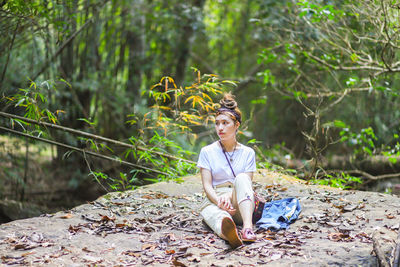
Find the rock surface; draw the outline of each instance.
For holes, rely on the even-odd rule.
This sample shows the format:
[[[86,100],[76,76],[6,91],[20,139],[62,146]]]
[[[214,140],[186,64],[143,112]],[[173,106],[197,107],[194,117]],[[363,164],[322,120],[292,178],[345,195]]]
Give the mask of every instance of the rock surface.
[[[64,266],[218,266],[256,266],[260,265],[275,266],[377,266],[377,259],[373,251],[372,235],[390,260],[394,249],[400,220],[400,197],[379,193],[341,190],[304,184],[290,176],[264,170],[260,170],[255,178],[255,189],[269,200],[296,196],[302,205],[302,212],[299,218],[288,230],[276,232],[266,231],[258,231],[258,241],[232,250],[227,243],[219,238],[204,225],[197,211],[202,195],[202,188],[199,176],[187,177],[183,183],[164,182],[123,193],[110,193],[92,202],[70,210],[12,222],[0,225],[0,260],[3,265]]]

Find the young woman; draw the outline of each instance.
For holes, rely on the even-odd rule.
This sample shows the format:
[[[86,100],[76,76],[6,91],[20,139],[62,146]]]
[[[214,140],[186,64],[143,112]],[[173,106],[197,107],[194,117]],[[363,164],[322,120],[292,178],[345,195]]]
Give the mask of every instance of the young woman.
[[[241,114],[233,95],[227,93],[220,102],[221,106],[216,113],[215,124],[215,128],[220,140],[213,143],[202,148],[199,157],[197,165],[200,169],[202,180],[204,190],[207,196],[201,206],[201,214],[204,220],[213,231],[222,238],[228,241],[233,248],[243,245],[242,241],[249,242],[255,241],[256,237],[253,231],[252,216],[254,208],[254,193],[252,187],[252,182],[253,174],[256,170],[255,157],[255,153],[253,149],[237,142],[236,138],[236,134],[241,122]],[[241,232],[241,239],[238,235],[235,222],[244,226]]]

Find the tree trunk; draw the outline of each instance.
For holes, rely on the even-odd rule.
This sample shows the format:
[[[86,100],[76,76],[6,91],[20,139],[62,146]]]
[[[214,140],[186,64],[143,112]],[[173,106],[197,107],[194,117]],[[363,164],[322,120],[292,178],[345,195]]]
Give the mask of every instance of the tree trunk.
[[[142,46],[141,38],[140,34],[132,30],[128,30],[126,34],[126,39],[129,51],[128,74],[127,87],[126,91],[130,99],[133,99],[132,105],[139,103],[140,95],[141,77],[142,51],[143,47]]]
[[[177,61],[175,69],[175,74],[174,76],[175,82],[178,86],[182,84],[184,80],[191,49],[194,36],[194,25],[193,25],[196,21],[196,16],[191,16],[189,21],[183,26],[181,35],[180,40],[177,46]],[[197,12],[202,12],[205,0],[195,0],[192,5],[195,7]]]

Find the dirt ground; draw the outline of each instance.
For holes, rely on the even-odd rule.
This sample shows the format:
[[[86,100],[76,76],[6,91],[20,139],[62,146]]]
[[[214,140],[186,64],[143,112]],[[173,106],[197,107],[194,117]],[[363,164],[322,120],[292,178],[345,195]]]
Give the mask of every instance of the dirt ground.
[[[260,169],[255,178],[255,189],[269,200],[293,197],[300,199],[302,211],[298,220],[292,224],[288,230],[275,232],[267,231],[258,231],[258,241],[232,250],[227,243],[219,238],[204,225],[198,213],[198,207],[202,197],[202,188],[199,176],[187,177],[183,183],[165,182],[143,187],[134,191],[108,194],[92,202],[69,210],[28,219],[14,221],[0,226],[0,260],[3,265],[54,266],[254,266],[262,265],[275,266],[377,266],[377,260],[373,247],[373,235],[376,244],[384,251],[387,260],[391,259],[399,229],[400,209],[400,197],[386,194],[356,191],[344,191],[331,188],[307,185],[289,176]]]

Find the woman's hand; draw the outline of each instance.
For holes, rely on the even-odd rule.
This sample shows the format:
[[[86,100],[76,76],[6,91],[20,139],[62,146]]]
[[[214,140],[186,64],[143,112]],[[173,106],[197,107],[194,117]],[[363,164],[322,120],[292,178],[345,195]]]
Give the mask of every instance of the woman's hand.
[[[218,198],[218,207],[226,211],[232,216],[236,213],[236,208],[235,210],[232,204],[232,192],[229,193],[227,193],[219,197]]]

